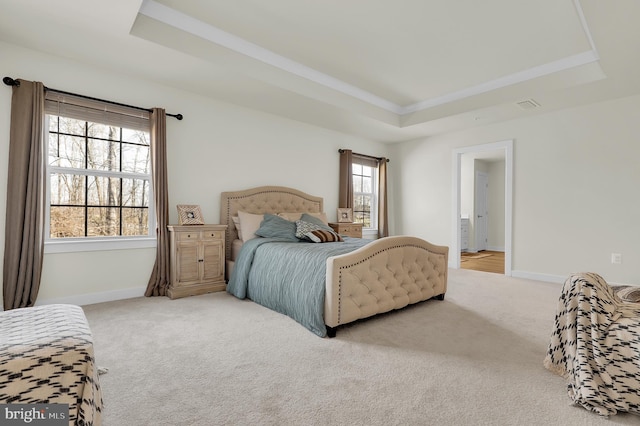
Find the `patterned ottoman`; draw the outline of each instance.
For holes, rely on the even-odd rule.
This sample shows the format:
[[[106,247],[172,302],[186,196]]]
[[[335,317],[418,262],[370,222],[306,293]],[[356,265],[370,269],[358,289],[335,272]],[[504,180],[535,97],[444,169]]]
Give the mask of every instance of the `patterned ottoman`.
[[[633,293],[639,288],[616,288],[608,285],[600,275],[593,273],[578,273],[570,276],[565,283],[558,303],[553,331],[544,364],[546,368],[566,379],[568,395],[576,403],[603,416],[610,416],[622,411],[640,414],[640,303],[633,303]]]
[[[80,307],[71,305],[46,305],[0,312],[0,404],[69,404],[69,425],[97,425],[101,424],[102,399],[97,370],[94,359],[92,335],[83,311]]]

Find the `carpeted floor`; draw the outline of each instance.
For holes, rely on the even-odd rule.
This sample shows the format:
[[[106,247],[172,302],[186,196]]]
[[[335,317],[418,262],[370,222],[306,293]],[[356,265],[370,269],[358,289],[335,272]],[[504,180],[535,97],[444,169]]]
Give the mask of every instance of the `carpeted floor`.
[[[147,425],[589,425],[640,424],[640,417],[622,414],[607,420],[570,404],[563,379],[545,370],[542,364],[561,286],[467,270],[450,270],[449,286],[445,301],[431,301],[341,328],[334,339],[320,339],[290,319],[248,301],[241,301],[223,292],[175,300],[164,298],[142,298],[84,306],[93,331],[98,365],[110,368],[108,373],[100,377],[105,403],[105,426]]]

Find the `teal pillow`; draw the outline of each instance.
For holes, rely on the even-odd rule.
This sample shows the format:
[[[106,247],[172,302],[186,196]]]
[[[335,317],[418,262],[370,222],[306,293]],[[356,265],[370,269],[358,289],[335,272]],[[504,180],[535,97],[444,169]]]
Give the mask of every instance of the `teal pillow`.
[[[318,228],[323,230],[332,231],[333,233],[333,229],[320,219],[314,216],[305,213],[301,216],[300,220],[308,223],[311,223],[318,226]]]
[[[255,233],[256,235],[267,238],[277,238],[299,242],[299,241],[295,234],[296,234],[296,224],[281,217],[271,214],[265,214],[262,222],[261,222],[260,227]]]

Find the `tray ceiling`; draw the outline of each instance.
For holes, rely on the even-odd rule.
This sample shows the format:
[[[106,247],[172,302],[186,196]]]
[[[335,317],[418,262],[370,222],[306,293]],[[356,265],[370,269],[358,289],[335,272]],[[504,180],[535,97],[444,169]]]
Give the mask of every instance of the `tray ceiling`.
[[[35,0],[0,0],[6,13],[0,19],[0,39],[9,42],[141,76],[243,106],[380,141],[395,142],[639,92],[632,75],[639,70],[638,60],[627,56],[638,48],[640,33],[632,18],[640,12],[639,1],[602,2],[597,0],[489,0],[481,2],[466,0],[341,1],[275,0],[200,1],[162,0],[91,2],[76,0],[58,0],[55,5]],[[38,24],[25,29],[19,18]],[[98,42],[102,49],[86,49]],[[522,102],[534,108],[521,108]],[[119,58],[117,68],[112,59]]]

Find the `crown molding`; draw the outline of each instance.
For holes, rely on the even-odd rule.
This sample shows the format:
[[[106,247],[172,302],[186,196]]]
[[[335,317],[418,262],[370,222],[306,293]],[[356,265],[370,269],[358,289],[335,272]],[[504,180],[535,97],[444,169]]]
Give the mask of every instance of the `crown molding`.
[[[599,57],[589,29],[579,0],[573,1],[584,32],[591,46],[590,50],[495,79],[457,91],[408,105],[402,106],[362,89],[269,50],[155,1],[151,0],[143,0],[139,13],[160,22],[227,48],[243,55],[306,79],[333,90],[352,97],[400,116],[417,112],[499,89],[598,61]]]

